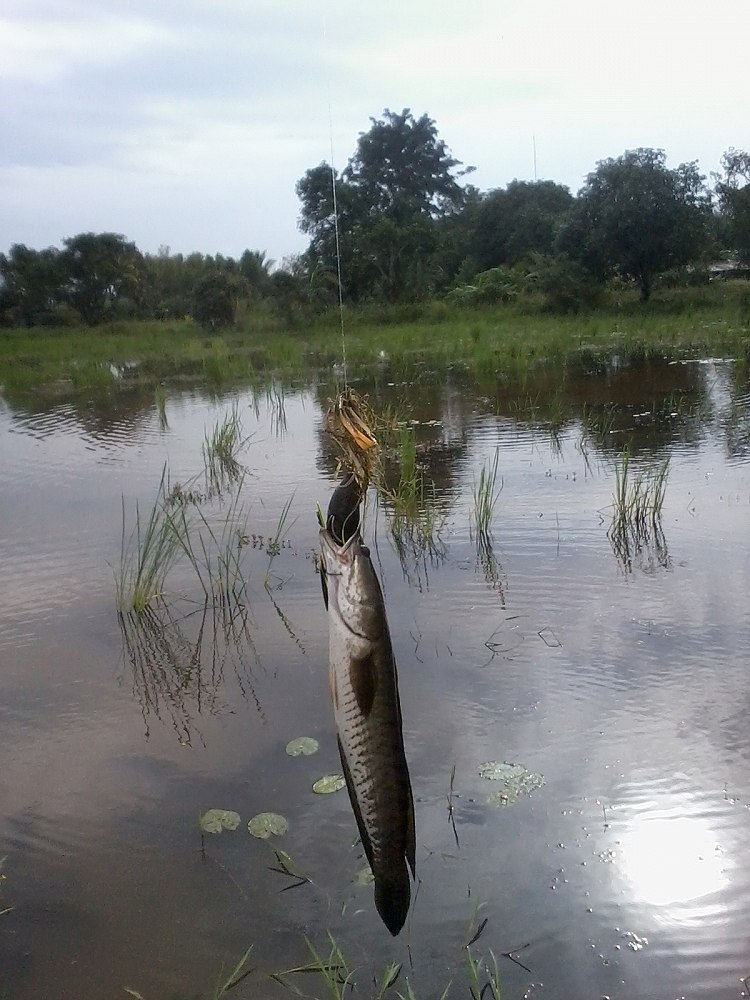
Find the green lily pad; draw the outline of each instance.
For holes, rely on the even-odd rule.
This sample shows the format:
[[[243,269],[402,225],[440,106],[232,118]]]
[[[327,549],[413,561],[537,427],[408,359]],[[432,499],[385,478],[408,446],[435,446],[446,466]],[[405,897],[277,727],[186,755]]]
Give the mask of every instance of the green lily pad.
[[[485,779],[503,782],[503,787],[499,790],[492,793],[488,798],[489,803],[499,807],[503,807],[512,804],[520,795],[529,795],[544,784],[544,779],[542,774],[530,771],[522,765],[513,763],[492,761],[479,766],[479,775]]]
[[[282,836],[288,831],[288,821],[281,815],[269,812],[266,812],[255,815],[248,823],[248,830],[251,835],[261,839],[268,839],[271,835],[276,836]]]
[[[224,829],[232,831],[238,828],[240,821],[240,815],[235,811],[219,809],[209,809],[200,815],[199,820],[199,827],[202,833],[214,834],[221,833]]]
[[[322,777],[315,782],[312,787],[313,791],[318,794],[329,794],[337,791],[345,786],[345,780],[343,774],[338,773],[334,774],[329,774]]]
[[[366,865],[358,871],[355,877],[355,883],[359,886],[367,886],[373,884],[375,880],[372,870],[369,864]]]
[[[308,756],[313,754],[319,749],[319,742],[313,738],[307,737],[299,737],[290,741],[286,746],[286,752],[289,756],[296,757],[302,755]]]

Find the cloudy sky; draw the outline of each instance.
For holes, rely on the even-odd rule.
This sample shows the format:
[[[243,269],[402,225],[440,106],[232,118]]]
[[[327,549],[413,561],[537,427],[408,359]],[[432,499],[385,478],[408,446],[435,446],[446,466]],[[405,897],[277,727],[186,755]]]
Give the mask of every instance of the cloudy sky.
[[[166,244],[172,251],[239,254],[246,248],[264,250],[277,261],[307,245],[297,228],[296,179],[324,158],[344,167],[362,130],[386,108],[430,114],[456,158],[477,168],[470,180],[483,190],[504,186],[513,178],[532,179],[536,174],[578,189],[596,161],[641,145],[664,148],[670,165],[697,158],[704,174],[716,169],[727,147],[750,148],[750,95],[747,78],[747,41],[750,36],[750,0],[724,0],[721,6],[661,0],[469,0],[449,5],[437,0],[127,0],[3,0],[0,14],[0,251],[17,242],[41,249],[83,231],[118,231],[149,253]]]

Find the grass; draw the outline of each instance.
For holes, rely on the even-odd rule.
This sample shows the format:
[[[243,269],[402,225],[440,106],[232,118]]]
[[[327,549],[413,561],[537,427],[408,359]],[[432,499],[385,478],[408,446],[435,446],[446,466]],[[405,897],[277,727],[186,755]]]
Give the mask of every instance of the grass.
[[[165,464],[156,495],[147,518],[141,516],[140,505],[136,503],[134,528],[128,533],[125,501],[123,497],[120,564],[115,573],[116,608],[119,614],[141,614],[167,600],[167,578],[180,560],[187,561],[201,590],[203,600],[231,615],[236,607],[245,605],[247,585],[241,553],[247,542],[247,518],[241,498],[244,475],[235,481],[232,498],[227,508],[218,516],[210,516],[201,505],[211,497],[178,484],[170,489],[168,469]]]
[[[669,553],[662,525],[662,511],[664,503],[669,470],[669,459],[637,473],[633,471],[627,446],[615,463],[615,489],[613,497],[613,516],[608,535],[616,556],[625,570],[631,573],[634,557],[639,557],[642,569],[650,571],[658,566],[665,567],[669,566]]]
[[[348,996],[358,995],[369,1000],[379,1000],[395,994],[401,1000],[420,1000],[407,977],[400,983],[403,970],[402,963],[390,962],[380,973],[373,976],[371,988],[365,993],[362,984],[357,982],[356,970],[352,969],[334,936],[328,931],[328,943],[324,952],[319,951],[306,936],[305,941],[311,956],[311,961],[271,975],[270,978],[295,995],[317,1000],[344,1000]],[[497,959],[491,949],[485,957],[472,954],[471,945],[464,947],[464,964],[466,979],[464,996],[476,1000],[502,1000],[501,979]],[[300,989],[293,980],[299,975],[316,976],[323,988],[323,993],[310,994]],[[453,975],[439,994],[430,994],[431,1000],[447,1000],[456,977]]]
[[[477,566],[481,569],[487,584],[497,591],[504,603],[504,592],[502,568],[494,551],[492,531],[492,520],[502,487],[502,481],[497,486],[499,455],[499,448],[495,448],[494,458],[489,458],[480,470],[479,478],[474,480],[473,491],[473,504],[470,516],[470,534],[475,542],[477,554]]]
[[[702,288],[661,291],[646,305],[629,293],[593,311],[576,315],[554,315],[541,311],[532,301],[476,310],[439,301],[411,306],[347,308],[345,320],[348,367],[375,366],[381,350],[388,356],[392,376],[413,372],[415,363],[426,360],[435,367],[459,366],[477,374],[521,374],[542,363],[563,365],[583,359],[590,365],[609,358],[732,354],[745,359],[750,353],[750,320],[747,281],[729,281]],[[266,316],[249,314],[238,327],[210,337],[191,321],[122,321],[95,328],[8,329],[0,331],[0,385],[7,396],[41,391],[116,394],[144,382],[208,382],[217,385],[266,381],[272,373],[305,374],[313,367],[328,368],[341,357],[341,336],[337,313],[315,316],[292,331]]]
[[[669,468],[669,459],[642,472],[634,473],[631,467],[629,450],[626,446],[621,453],[619,460],[615,462],[615,491],[613,499],[615,521],[630,525],[637,529],[641,529],[660,518],[664,502]]]
[[[122,500],[122,518],[121,547],[119,571],[115,575],[117,609],[121,614],[131,612],[140,613],[155,602],[164,598],[166,579],[183,547],[183,540],[168,507],[165,489],[168,466],[164,465],[157,494],[146,519],[142,519],[140,505],[136,503],[134,528],[128,535],[124,496]]]
[[[237,482],[242,473],[242,467],[237,457],[250,438],[243,436],[243,427],[238,405],[236,401],[222,419],[218,420],[212,429],[204,431],[204,441],[202,447],[207,484],[210,491],[221,493],[231,484]]]
[[[494,458],[489,459],[481,468],[478,481],[475,477],[473,488],[473,504],[470,520],[473,525],[473,534],[478,546],[485,544],[490,540],[493,513],[502,490],[502,482],[497,486],[499,455],[499,448],[495,448]]]

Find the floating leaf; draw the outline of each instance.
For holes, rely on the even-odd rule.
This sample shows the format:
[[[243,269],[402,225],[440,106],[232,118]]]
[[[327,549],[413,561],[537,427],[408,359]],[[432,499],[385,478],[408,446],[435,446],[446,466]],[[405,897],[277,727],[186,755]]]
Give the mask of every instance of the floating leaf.
[[[345,780],[343,774],[338,773],[334,774],[329,774],[322,777],[315,782],[312,787],[313,791],[318,794],[329,794],[337,791],[345,786]]]
[[[289,756],[296,757],[302,755],[308,756],[313,754],[319,749],[319,743],[314,738],[306,737],[300,737],[290,741],[286,746],[286,752]]]
[[[261,839],[267,839],[272,835],[277,836],[281,836],[287,832],[288,828],[288,821],[281,815],[269,812],[265,812],[255,815],[248,823],[248,830],[251,835]]]
[[[369,864],[367,864],[358,871],[355,877],[355,883],[359,886],[366,886],[374,883],[374,875]]]
[[[214,834],[221,833],[223,829],[233,831],[239,826],[240,820],[240,815],[235,811],[219,809],[210,809],[199,816],[199,826],[202,833]]]
[[[488,797],[488,801],[492,804],[500,807],[509,805],[523,794],[527,795],[544,784],[544,779],[542,774],[530,771],[522,765],[504,762],[490,761],[479,766],[479,775],[485,779],[503,782],[503,788]]]

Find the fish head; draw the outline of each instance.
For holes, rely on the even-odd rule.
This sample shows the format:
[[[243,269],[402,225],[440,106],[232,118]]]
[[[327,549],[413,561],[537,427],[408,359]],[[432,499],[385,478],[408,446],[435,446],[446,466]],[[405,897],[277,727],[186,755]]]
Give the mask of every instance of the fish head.
[[[383,631],[385,621],[382,594],[371,560],[369,548],[365,545],[359,532],[355,532],[344,544],[338,544],[328,529],[322,529],[320,533],[323,567],[327,580],[329,610],[339,618],[350,632],[369,640],[375,641],[379,639]]]

